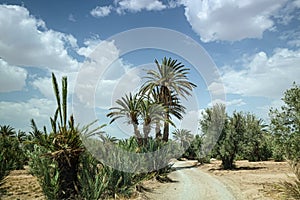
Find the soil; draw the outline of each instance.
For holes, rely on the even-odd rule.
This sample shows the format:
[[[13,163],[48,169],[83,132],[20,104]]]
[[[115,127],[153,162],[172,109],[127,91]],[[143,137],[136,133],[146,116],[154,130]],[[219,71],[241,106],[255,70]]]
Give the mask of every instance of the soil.
[[[33,200],[31,199],[40,200],[44,200],[46,199],[38,182],[37,178],[28,173],[28,169],[23,169],[25,170],[17,170],[11,171],[9,175],[4,179],[4,183],[1,187],[0,190],[0,199],[7,200]],[[1,192],[5,194],[1,196]]]
[[[220,169],[221,161],[213,161],[209,164],[201,165],[195,168],[185,169],[184,178],[179,178],[175,173],[175,178],[178,182],[165,184],[157,183],[149,184],[152,189],[153,190],[146,195],[151,199],[173,199],[171,200],[180,199],[222,199],[251,200],[278,200],[282,199],[283,195],[280,191],[280,183],[285,181],[292,182],[296,178],[287,162],[278,162],[268,161],[260,162],[236,161],[237,170],[224,170]],[[174,178],[174,172],[170,174],[170,178]],[[196,178],[198,184],[194,183]],[[181,188],[187,188],[185,190]]]
[[[147,181],[142,185],[151,191],[143,192],[138,199],[199,199],[233,199],[242,200],[246,199],[253,200],[279,200],[283,198],[278,188],[281,182],[286,181],[291,182],[295,180],[295,176],[292,171],[287,162],[276,162],[270,161],[260,162],[236,161],[237,170],[220,170],[221,161],[213,161],[209,164],[192,167],[196,163],[190,160],[188,164],[183,162],[177,164],[177,170],[171,173],[169,177],[176,182],[164,183],[160,183],[154,180]],[[6,191],[6,195],[0,196],[0,199],[7,200],[30,200],[34,199],[39,200],[44,200],[45,198],[39,185],[36,178],[29,174],[27,169],[25,170],[17,170],[13,171],[6,177],[5,182],[1,187],[0,191]]]

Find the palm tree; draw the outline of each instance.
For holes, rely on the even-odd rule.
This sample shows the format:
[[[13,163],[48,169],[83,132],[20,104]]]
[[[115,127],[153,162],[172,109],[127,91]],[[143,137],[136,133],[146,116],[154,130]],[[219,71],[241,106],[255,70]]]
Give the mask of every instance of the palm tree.
[[[163,138],[164,141],[168,141],[169,133],[169,127],[170,115],[172,112],[172,106],[174,106],[174,99],[172,99],[173,92],[177,96],[181,96],[185,98],[190,95],[192,90],[196,85],[188,81],[188,77],[187,77],[189,69],[187,68],[181,63],[176,60],[168,59],[165,57],[162,61],[162,65],[156,59],[155,62],[157,67],[157,71],[153,70],[149,70],[145,78],[148,79],[142,87],[142,91],[145,93],[153,91],[156,87],[158,90],[159,98],[160,102],[158,103],[162,103],[166,108],[164,127]]]
[[[180,142],[181,147],[186,148],[188,147],[194,138],[193,134],[190,133],[192,132],[186,129],[176,129],[173,133],[174,138],[175,140]]]
[[[147,137],[148,139],[151,130],[151,126],[152,124],[156,124],[156,126],[159,126],[160,122],[164,120],[163,114],[165,113],[165,107],[161,104],[159,104],[150,99],[146,98],[148,99],[143,99],[140,103],[140,107],[139,105],[140,111],[140,117],[142,118],[143,122],[143,131],[145,140],[147,143]]]
[[[4,126],[0,126],[0,135],[4,137],[13,137],[17,134],[16,133],[14,129],[14,128],[9,125],[2,125]]]
[[[172,103],[169,108],[169,112],[178,119],[182,119],[184,117],[181,115],[185,113],[185,108],[181,103],[177,96],[173,91],[170,98]],[[149,99],[157,104],[165,105],[161,102],[163,102],[163,99],[159,93],[159,88],[157,85],[151,92],[143,96],[148,96],[148,100]],[[160,123],[161,121],[170,123],[171,125],[175,127],[175,124],[169,118],[167,122],[165,117],[164,119],[157,120],[155,123],[155,127],[156,139],[157,139],[161,138],[162,134],[160,129],[161,125]],[[166,114],[166,110],[165,108],[163,113],[161,113],[161,117],[162,117]],[[140,92],[143,93],[143,91]]]
[[[137,139],[137,140],[141,140],[142,137],[138,128],[139,124],[138,118],[139,116],[139,109],[141,99],[139,98],[138,94],[133,95],[131,92],[128,96],[126,93],[125,97],[121,97],[123,98],[117,100],[116,102],[118,105],[118,107],[113,107],[109,109],[113,112],[108,113],[107,116],[113,119],[109,122],[111,123],[115,121],[116,119],[124,117],[128,119],[128,123],[132,125],[134,130],[134,134]]]
[[[45,126],[43,131],[45,132],[39,131],[33,119],[31,121],[32,129],[34,130],[30,133],[34,138],[34,143],[45,148],[49,152],[42,156],[44,156],[54,160],[57,164],[59,174],[58,177],[58,184],[59,189],[57,195],[58,199],[70,199],[77,195],[79,191],[79,183],[77,174],[79,169],[79,161],[80,155],[84,152],[84,148],[81,141],[80,136],[80,132],[79,128],[75,126],[74,119],[71,114],[69,121],[67,121],[67,77],[62,77],[62,85],[61,96],[55,76],[52,72],[52,80],[55,97],[56,97],[57,107],[53,118],[50,118],[52,129],[51,133],[47,133]]]

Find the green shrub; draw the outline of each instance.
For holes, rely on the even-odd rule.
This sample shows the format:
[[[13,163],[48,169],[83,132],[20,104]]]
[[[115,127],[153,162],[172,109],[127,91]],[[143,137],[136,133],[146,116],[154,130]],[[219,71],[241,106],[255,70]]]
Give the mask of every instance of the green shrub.
[[[59,177],[59,171],[56,162],[48,157],[44,155],[48,152],[46,151],[48,150],[43,147],[38,145],[34,145],[34,150],[32,151],[28,151],[30,173],[37,177],[40,184],[42,188],[43,192],[48,199],[58,199],[58,194],[60,187],[58,179]]]
[[[107,194],[109,181],[108,176],[103,169],[102,165],[89,153],[86,152],[81,155],[80,160],[80,165],[79,169],[78,178],[81,190],[80,189],[80,194],[81,198],[88,200],[92,200],[104,198]]]

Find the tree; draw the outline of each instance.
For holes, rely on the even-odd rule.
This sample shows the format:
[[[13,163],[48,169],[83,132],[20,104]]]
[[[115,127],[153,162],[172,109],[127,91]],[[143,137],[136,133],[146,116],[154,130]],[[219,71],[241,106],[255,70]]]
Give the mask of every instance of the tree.
[[[245,118],[244,118],[242,113],[240,112],[234,112],[232,117],[230,117],[225,121],[225,125],[221,134],[218,142],[218,146],[217,150],[219,155],[220,156],[222,161],[222,165],[224,169],[232,169],[236,166],[234,166],[234,161],[236,157],[236,156],[241,149],[241,143],[243,142],[243,138],[245,130]]]
[[[161,121],[164,122],[170,123],[171,125],[175,127],[175,125],[170,118],[168,121],[165,121],[166,119],[164,116],[166,112],[166,109],[162,102],[163,102],[161,95],[159,93],[159,87],[155,87],[152,91],[148,92],[145,96],[143,89],[141,89],[140,94],[144,96],[144,98],[148,99],[148,101],[150,101],[154,104],[158,104],[163,107],[163,110],[161,109],[158,110],[160,111],[164,111],[159,113],[159,118],[155,118],[157,119],[155,122],[155,134],[156,134],[155,138],[157,139],[161,139],[162,136],[160,128],[161,126]],[[182,114],[184,114],[186,109],[181,103],[177,96],[174,92],[172,92],[170,97],[172,102],[172,104],[169,109],[170,113],[178,119],[180,120],[183,118]]]
[[[175,141],[179,141],[182,148],[186,148],[190,145],[194,138],[193,134],[190,133],[192,132],[186,129],[177,129],[173,131],[173,134]]]
[[[138,94],[135,94],[129,93],[129,95],[126,94],[124,98],[123,96],[122,98],[117,100],[116,102],[118,105],[118,107],[114,107],[110,108],[111,112],[106,116],[112,118],[111,122],[110,123],[114,122],[116,119],[124,117],[128,119],[128,123],[133,125],[134,134],[138,141],[142,139],[142,137],[138,127],[139,125],[139,120],[138,122],[139,115],[139,111],[141,99],[139,98]]]
[[[201,153],[203,157],[211,151],[214,147],[218,140],[221,133],[224,128],[226,119],[227,119],[226,108],[224,104],[214,104],[213,107],[205,109],[205,110],[202,114],[202,118],[200,121],[200,127],[203,135],[202,136],[202,140],[203,144],[202,146]]]
[[[255,115],[248,113],[245,117],[245,124],[246,128],[245,129],[244,140],[241,155],[239,155],[248,160],[251,161],[261,161],[266,160],[271,157],[271,149],[269,140],[270,136],[267,130],[267,126],[263,121],[262,119],[258,119]]]
[[[294,83],[293,87],[285,91],[284,96],[282,99],[285,104],[279,109],[271,109],[270,112],[271,122],[270,126],[275,138],[276,144],[279,151],[284,152],[286,158],[292,160],[296,161],[300,161],[300,106],[300,87]]]
[[[44,193],[51,199],[73,199],[79,195],[81,187],[78,178],[78,174],[80,166],[80,156],[84,153],[85,149],[80,138],[80,133],[85,131],[88,126],[80,130],[75,124],[72,114],[69,119],[67,117],[67,77],[62,77],[62,88],[60,93],[57,81],[55,76],[52,72],[52,82],[57,104],[57,108],[54,114],[54,117],[50,119],[52,129],[49,134],[44,126],[44,132],[38,130],[34,120],[31,121],[32,125],[32,136],[34,136],[35,150],[32,154],[31,158],[32,158],[30,166],[32,170],[39,179],[43,188]]]
[[[149,70],[145,78],[148,79],[143,86],[142,89],[143,92],[152,91],[156,88],[158,89],[159,99],[162,104],[166,107],[165,119],[164,123],[163,140],[168,142],[169,132],[169,126],[170,116],[172,108],[173,102],[172,95],[173,91],[176,95],[181,96],[186,98],[187,95],[191,95],[190,93],[196,85],[188,81],[188,77],[187,77],[189,69],[187,68],[181,63],[176,60],[168,59],[165,57],[160,64],[156,59],[155,62],[158,71],[153,70]]]
[[[16,132],[15,132],[14,128],[9,125],[4,125],[0,126],[0,136],[5,137],[14,137],[16,136]]]
[[[165,111],[165,109],[163,105],[161,104],[159,104],[152,100],[148,98],[146,100],[145,98],[141,101],[140,102],[139,109],[140,115],[143,121],[143,128],[144,138],[147,143],[147,137],[148,139],[151,129],[151,125],[154,124],[157,126],[161,123],[159,122],[164,120],[163,115]]]

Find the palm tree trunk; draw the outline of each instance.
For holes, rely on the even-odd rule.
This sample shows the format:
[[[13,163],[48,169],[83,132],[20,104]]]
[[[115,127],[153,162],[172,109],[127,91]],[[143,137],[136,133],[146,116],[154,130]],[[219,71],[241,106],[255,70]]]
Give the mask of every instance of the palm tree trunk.
[[[140,133],[139,129],[138,128],[138,124],[134,123],[133,124],[134,130],[134,134],[136,138],[139,145],[142,145],[143,141],[142,143],[142,139],[143,139],[141,134]]]
[[[170,113],[169,108],[170,110],[171,100],[172,102],[171,97],[171,91],[167,88],[169,87],[163,86],[162,87],[162,99],[164,99],[164,106],[165,106],[167,110],[165,114],[165,118],[163,134],[163,141],[168,142],[169,134],[169,125]]]
[[[147,144],[149,135],[151,130],[150,124],[146,123],[148,124],[144,124],[143,126],[144,138],[144,144]]]
[[[73,199],[78,193],[78,180],[77,176],[78,172],[78,162],[79,158],[80,157],[77,156],[73,157],[69,157],[69,163],[66,158],[62,157],[58,160],[58,165],[60,174],[59,181],[60,186],[61,190],[58,193],[59,199]]]
[[[168,122],[164,122],[164,128],[163,137],[163,141],[168,142],[169,134],[169,123]]]
[[[158,122],[160,121],[156,122],[155,133],[156,133],[155,138],[157,139],[161,139],[162,136],[160,126],[160,122]]]

